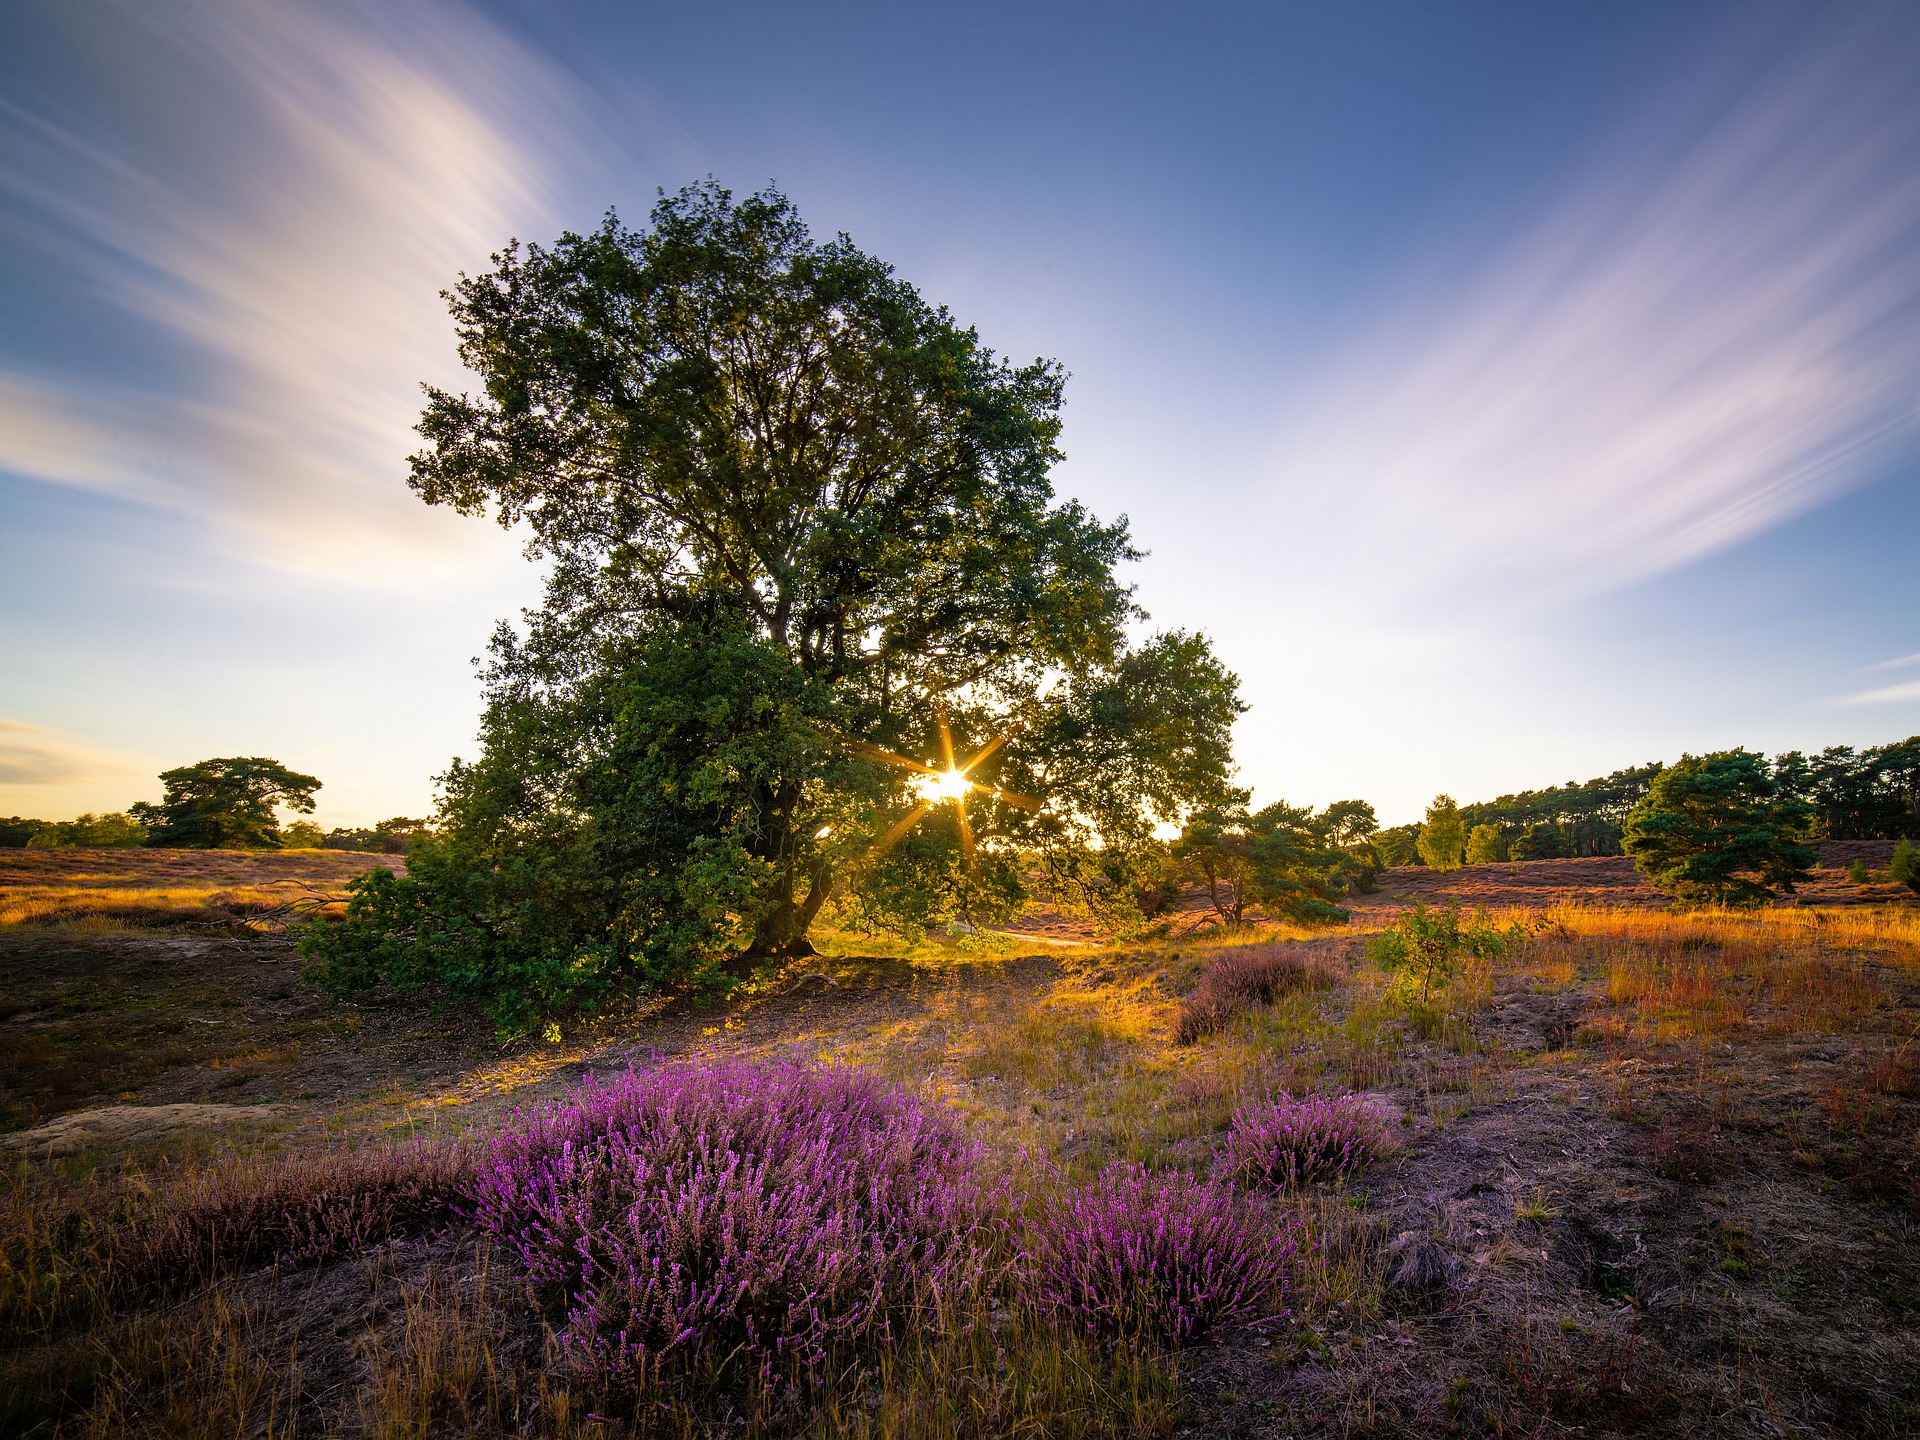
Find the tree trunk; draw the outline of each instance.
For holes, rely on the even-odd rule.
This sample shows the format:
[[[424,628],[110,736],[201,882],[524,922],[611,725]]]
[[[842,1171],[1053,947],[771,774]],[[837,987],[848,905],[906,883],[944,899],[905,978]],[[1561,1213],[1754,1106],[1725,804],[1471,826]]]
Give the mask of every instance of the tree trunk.
[[[831,894],[834,880],[831,868],[824,860],[816,866],[807,897],[797,902],[790,891],[758,922],[753,943],[727,967],[747,967],[764,960],[801,958],[818,953],[806,937],[806,932]]]

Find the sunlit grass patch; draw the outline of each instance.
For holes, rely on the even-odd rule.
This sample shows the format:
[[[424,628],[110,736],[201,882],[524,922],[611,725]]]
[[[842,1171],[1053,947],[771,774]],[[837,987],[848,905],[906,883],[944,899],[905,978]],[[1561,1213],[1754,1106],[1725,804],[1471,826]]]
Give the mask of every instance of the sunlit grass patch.
[[[1643,1040],[1723,1040],[1753,1029],[1790,1032],[1833,1031],[1858,1022],[1890,1003],[1891,995],[1880,969],[1897,959],[1901,930],[1885,924],[1862,924],[1834,934],[1842,943],[1828,945],[1829,932],[1817,924],[1773,922],[1774,912],[1651,916],[1646,912],[1565,912],[1558,916],[1560,937],[1551,942],[1564,963],[1596,973],[1609,1013],[1598,1018],[1601,1030]],[[1876,952],[1862,937],[1896,948]]]
[[[121,851],[0,850],[0,928],[60,925],[70,934],[94,936],[158,929],[273,910],[296,900],[334,902],[344,899],[344,883],[377,863],[398,864],[394,858],[335,851],[234,852],[130,849]]]

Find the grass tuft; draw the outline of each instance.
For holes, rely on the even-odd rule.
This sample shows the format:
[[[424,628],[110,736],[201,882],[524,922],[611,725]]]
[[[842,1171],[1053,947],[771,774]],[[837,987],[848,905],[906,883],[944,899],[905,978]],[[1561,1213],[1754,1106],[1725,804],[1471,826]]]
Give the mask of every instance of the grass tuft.
[[[1175,1020],[1174,1035],[1176,1044],[1187,1045],[1225,1028],[1237,1016],[1257,1006],[1271,1004],[1280,994],[1309,987],[1320,978],[1297,948],[1279,943],[1223,950],[1214,955],[1201,973],[1196,990],[1183,1004]]]

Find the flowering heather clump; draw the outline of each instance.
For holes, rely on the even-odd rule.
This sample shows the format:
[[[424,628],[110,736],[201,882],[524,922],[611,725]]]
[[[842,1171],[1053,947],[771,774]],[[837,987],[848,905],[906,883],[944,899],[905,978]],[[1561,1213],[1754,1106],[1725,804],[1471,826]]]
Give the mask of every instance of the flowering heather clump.
[[[1155,1175],[1134,1164],[1111,1165],[1092,1184],[1065,1192],[1026,1225],[1025,1275],[1035,1303],[1094,1333],[1182,1343],[1225,1323],[1259,1314],[1285,1291],[1295,1247],[1291,1219],[1281,1220],[1231,1187],[1196,1180],[1181,1173]]]
[[[741,1370],[767,1383],[816,1373],[832,1345],[888,1336],[895,1319],[916,1308],[960,1298],[979,1281],[977,1153],[949,1117],[899,1088],[853,1071],[722,1063],[628,1073],[609,1085],[594,1084],[495,1142],[475,1185],[476,1219],[520,1257],[555,1316],[572,1363],[601,1393],[630,1401],[652,1380],[722,1379]]]
[[[1300,954],[1276,945],[1245,947],[1222,951],[1203,969],[1195,992],[1183,1004],[1175,1023],[1175,1043],[1185,1045],[1225,1027],[1236,1015],[1256,1005],[1270,1004],[1279,993],[1311,983],[1312,975]]]
[[[1340,1180],[1364,1167],[1385,1148],[1387,1137],[1386,1119],[1377,1106],[1360,1095],[1308,1096],[1297,1099],[1283,1090],[1279,1096],[1241,1107],[1232,1118],[1229,1142],[1229,1168],[1234,1175],[1251,1183],[1294,1189],[1322,1180]]]

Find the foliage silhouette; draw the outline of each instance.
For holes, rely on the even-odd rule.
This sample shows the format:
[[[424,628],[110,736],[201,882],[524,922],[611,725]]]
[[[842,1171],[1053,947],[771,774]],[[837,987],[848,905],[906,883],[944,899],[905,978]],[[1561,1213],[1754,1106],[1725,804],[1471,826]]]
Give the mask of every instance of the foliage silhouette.
[[[161,773],[165,796],[159,805],[137,801],[128,812],[147,828],[147,843],[157,847],[212,849],[276,849],[281,844],[275,806],[305,813],[314,810],[313,792],[322,787],[319,779],[292,771],[275,760],[263,757],[231,757],[211,759]]]

